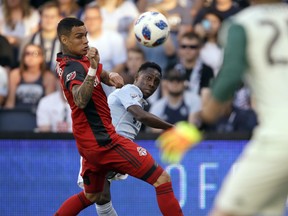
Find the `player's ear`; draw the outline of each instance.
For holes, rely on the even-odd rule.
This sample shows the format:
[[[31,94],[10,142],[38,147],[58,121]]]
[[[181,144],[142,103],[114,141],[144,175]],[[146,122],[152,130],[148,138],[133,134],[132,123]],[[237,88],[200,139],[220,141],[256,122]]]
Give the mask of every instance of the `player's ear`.
[[[68,39],[69,38],[65,35],[61,35],[60,37],[60,41],[65,45],[67,45]]]
[[[139,72],[137,72],[135,76],[134,83],[138,81],[139,76]]]

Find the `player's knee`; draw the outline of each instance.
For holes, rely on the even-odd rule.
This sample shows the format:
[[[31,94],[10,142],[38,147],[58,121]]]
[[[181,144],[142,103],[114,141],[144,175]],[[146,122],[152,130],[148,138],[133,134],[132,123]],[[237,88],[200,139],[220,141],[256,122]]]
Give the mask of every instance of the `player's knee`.
[[[102,192],[99,198],[95,203],[99,205],[103,205],[111,201],[111,197],[110,193],[108,193]]]
[[[97,203],[101,198],[101,193],[85,193],[86,198],[93,203]]]
[[[165,171],[163,171],[163,173],[159,176],[157,180],[153,185],[155,187],[159,186],[160,185],[171,181],[170,175]]]

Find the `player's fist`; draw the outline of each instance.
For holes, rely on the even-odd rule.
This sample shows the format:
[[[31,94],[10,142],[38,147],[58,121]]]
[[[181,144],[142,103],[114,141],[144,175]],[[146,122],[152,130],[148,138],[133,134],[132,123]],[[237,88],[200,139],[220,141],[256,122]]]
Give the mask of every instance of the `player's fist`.
[[[121,77],[118,73],[114,72],[110,72],[109,75],[109,82],[111,86],[115,86],[116,88],[120,88],[124,85],[124,81],[122,77],[122,75]]]
[[[91,47],[88,51],[87,56],[89,59],[90,63],[90,67],[94,69],[97,69],[99,61],[100,61],[100,57],[97,49],[93,47]]]
[[[189,149],[193,147],[200,142],[202,138],[202,134],[201,133],[197,128],[196,126],[192,125],[187,122],[181,121],[183,122],[178,122],[174,127],[167,130],[158,137],[157,142],[159,149],[160,147],[161,153],[161,157],[162,161],[169,163],[179,163],[182,159],[184,155]]]

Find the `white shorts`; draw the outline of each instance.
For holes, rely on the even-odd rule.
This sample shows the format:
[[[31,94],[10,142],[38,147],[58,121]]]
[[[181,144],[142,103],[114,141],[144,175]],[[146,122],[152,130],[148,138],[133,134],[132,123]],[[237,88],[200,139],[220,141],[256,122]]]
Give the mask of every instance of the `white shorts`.
[[[288,142],[279,144],[275,142],[270,141],[251,141],[245,150],[235,164],[235,169],[231,169],[229,174],[223,183],[222,187],[217,196],[215,202],[215,206],[222,211],[232,214],[241,215],[253,215],[257,214],[271,216],[280,216],[284,214],[288,191],[288,152]]]

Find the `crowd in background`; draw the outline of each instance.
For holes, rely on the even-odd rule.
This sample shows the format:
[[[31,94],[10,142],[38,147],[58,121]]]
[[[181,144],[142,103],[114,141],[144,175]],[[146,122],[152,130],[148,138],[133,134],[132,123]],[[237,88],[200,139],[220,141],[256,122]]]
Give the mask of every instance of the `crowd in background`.
[[[147,110],[172,124],[184,120],[197,124],[195,114],[205,105],[205,101],[210,92],[209,87],[221,67],[222,61],[222,50],[218,33],[223,21],[249,6],[248,0],[117,0],[57,0],[53,1],[41,0],[0,0],[0,113],[6,110],[28,111],[35,114],[37,122],[36,131],[45,132],[71,132],[71,111],[60,90],[55,71],[56,54],[61,51],[56,29],[58,22],[64,17],[71,16],[79,18],[85,23],[88,33],[89,46],[96,47],[99,51],[104,70],[117,72],[121,74],[126,84],[134,82],[134,77],[140,65],[146,61],[154,61],[162,67],[163,77],[160,88],[148,100]],[[228,132],[237,131],[251,131],[257,123],[257,119],[253,109],[253,100],[243,81],[243,85],[236,93],[226,116],[213,126],[201,125],[202,129],[208,131]],[[163,45],[153,48],[147,48],[137,43],[133,30],[134,20],[144,11],[159,11],[167,17],[171,30],[169,38]],[[160,132],[147,128],[142,128],[148,132]]]

